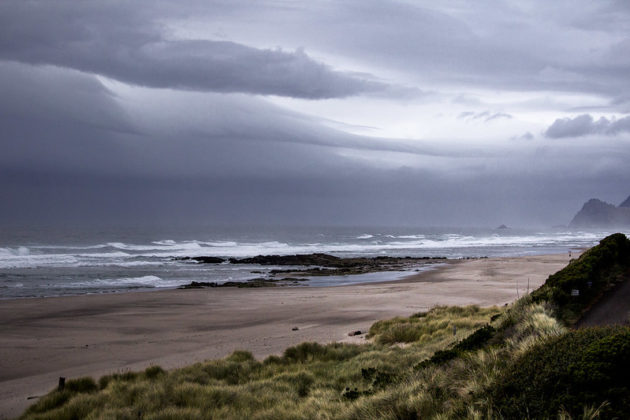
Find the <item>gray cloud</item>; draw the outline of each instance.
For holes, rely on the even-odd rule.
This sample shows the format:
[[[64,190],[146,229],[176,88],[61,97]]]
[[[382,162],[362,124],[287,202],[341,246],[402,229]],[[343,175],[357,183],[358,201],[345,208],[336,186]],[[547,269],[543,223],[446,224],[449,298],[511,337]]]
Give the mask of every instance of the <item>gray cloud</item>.
[[[556,119],[548,128],[545,132],[546,136],[552,138],[573,137],[577,137],[596,134],[610,135],[614,135],[626,132],[630,132],[630,116],[618,119],[602,117],[596,120],[589,114],[583,114],[573,118],[568,118]]]
[[[228,34],[257,38],[273,46],[276,42],[292,43],[330,52],[368,65],[387,66],[426,86],[447,85],[471,86],[522,91],[580,92],[612,97],[628,92],[630,68],[627,38],[624,23],[629,21],[630,12],[623,2],[597,2],[579,1],[575,3],[534,1],[527,7],[511,2],[477,4],[473,7],[456,0],[440,2],[416,2],[361,0],[338,2],[313,2],[290,7],[277,7],[275,2],[258,2],[255,8],[245,7],[249,2],[236,0],[225,10],[211,15],[202,11],[197,20],[220,28]],[[237,33],[240,24],[248,24],[248,34]],[[286,32],[296,34],[294,39],[286,39]],[[567,7],[572,7],[572,13],[567,13]],[[251,24],[256,18],[261,24]]]
[[[564,91],[604,95],[612,99],[629,96],[630,53],[624,23],[630,21],[630,12],[623,2],[578,2],[572,14],[567,14],[565,3],[534,2],[536,7],[520,7],[509,2],[491,5],[483,3],[471,8],[456,0],[437,3],[364,0],[288,4],[262,0],[254,4],[245,0],[200,2],[195,0],[184,0],[176,4],[160,1],[86,3],[6,0],[0,4],[0,57],[31,63],[48,63],[101,74],[133,84],[184,89],[282,95],[306,98],[329,98],[365,94],[400,97],[422,95],[426,86],[451,85],[522,91]],[[362,73],[341,72],[302,53],[301,47],[352,62]],[[364,72],[373,65],[407,75],[408,82],[395,87]],[[179,26],[184,30],[179,34],[174,28]],[[268,49],[279,44],[284,49]]]
[[[209,40],[174,40],[166,38],[166,31],[156,22],[156,18],[138,13],[139,6],[117,3],[102,4],[67,2],[20,2],[8,1],[0,4],[0,58],[34,64],[50,64],[102,75],[128,83],[143,86],[217,92],[239,92],[267,95],[278,95],[312,99],[337,98],[373,92],[386,91],[392,87],[369,78],[369,75],[337,71],[309,57],[303,49],[288,51],[280,49],[259,49],[233,42]]]
[[[511,137],[511,140],[524,140],[529,141],[534,139],[535,137],[531,132],[527,132],[521,135]]]
[[[511,119],[514,117],[511,115],[506,113],[498,112],[493,113],[487,110],[480,112],[476,112],[468,111],[460,113],[457,118],[467,120],[477,120],[481,119],[486,122],[488,122],[497,119],[503,118],[507,119]]]

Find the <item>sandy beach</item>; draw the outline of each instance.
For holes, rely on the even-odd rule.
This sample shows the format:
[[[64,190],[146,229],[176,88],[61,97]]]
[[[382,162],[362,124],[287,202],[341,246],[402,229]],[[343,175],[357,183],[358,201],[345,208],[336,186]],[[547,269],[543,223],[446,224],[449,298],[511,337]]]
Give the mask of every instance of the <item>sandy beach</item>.
[[[26,398],[42,395],[56,386],[59,377],[100,376],[109,373],[143,369],[150,365],[172,368],[227,355],[236,349],[248,349],[258,358],[280,353],[287,347],[301,342],[364,341],[364,336],[348,337],[350,331],[366,331],[376,320],[409,315],[439,305],[501,305],[511,302],[526,292],[541,285],[549,275],[564,267],[568,262],[567,254],[510,258],[494,258],[450,262],[432,271],[422,273],[394,282],[337,287],[316,288],[288,287],[248,289],[224,288],[193,290],[179,290],[0,301],[0,418],[14,418],[35,400]]]

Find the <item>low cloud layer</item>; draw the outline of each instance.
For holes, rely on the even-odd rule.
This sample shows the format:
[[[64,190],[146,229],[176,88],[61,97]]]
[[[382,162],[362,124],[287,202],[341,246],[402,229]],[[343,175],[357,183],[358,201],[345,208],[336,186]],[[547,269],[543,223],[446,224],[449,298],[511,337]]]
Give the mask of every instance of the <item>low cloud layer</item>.
[[[630,132],[630,116],[618,119],[614,118],[609,119],[605,117],[601,117],[596,120],[589,114],[583,114],[573,118],[556,119],[552,125],[546,130],[545,135],[551,138],[578,137],[597,134],[611,136]]]

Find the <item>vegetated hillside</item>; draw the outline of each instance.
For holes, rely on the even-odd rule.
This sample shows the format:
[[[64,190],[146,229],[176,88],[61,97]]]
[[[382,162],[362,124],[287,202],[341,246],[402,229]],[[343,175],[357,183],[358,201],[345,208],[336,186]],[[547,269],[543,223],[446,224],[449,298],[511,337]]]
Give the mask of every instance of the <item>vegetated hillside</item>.
[[[533,302],[550,302],[557,312],[557,317],[568,325],[574,324],[582,315],[591,306],[608,291],[621,282],[630,280],[630,241],[624,234],[619,233],[608,236],[596,246],[581,255],[579,259],[573,261],[565,268],[549,277],[545,284],[531,294]]]
[[[628,239],[623,235],[612,235],[559,272],[551,276],[543,287],[506,308],[437,307],[428,312],[375,323],[370,331],[371,343],[363,345],[305,343],[286,350],[284,354],[257,361],[247,351],[239,351],[224,359],[197,364],[167,372],[155,365],[142,372],[105,376],[97,382],[89,377],[71,380],[64,391],[52,391],[25,412],[22,418],[45,419],[106,418],[129,419],[349,419],[494,418],[630,418],[630,386],[626,379],[630,361],[630,328],[589,328],[571,331],[554,316],[560,314],[570,321],[627,271]],[[566,291],[592,281],[591,291],[583,300],[571,300]]]

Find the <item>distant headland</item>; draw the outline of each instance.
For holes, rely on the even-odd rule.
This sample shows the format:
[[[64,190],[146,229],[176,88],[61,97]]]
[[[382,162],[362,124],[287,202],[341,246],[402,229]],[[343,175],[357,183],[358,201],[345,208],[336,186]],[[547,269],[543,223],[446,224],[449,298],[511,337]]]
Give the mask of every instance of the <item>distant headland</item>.
[[[570,227],[583,228],[621,227],[630,226],[630,196],[618,206],[594,198],[587,201],[579,212],[573,218],[569,225]]]

